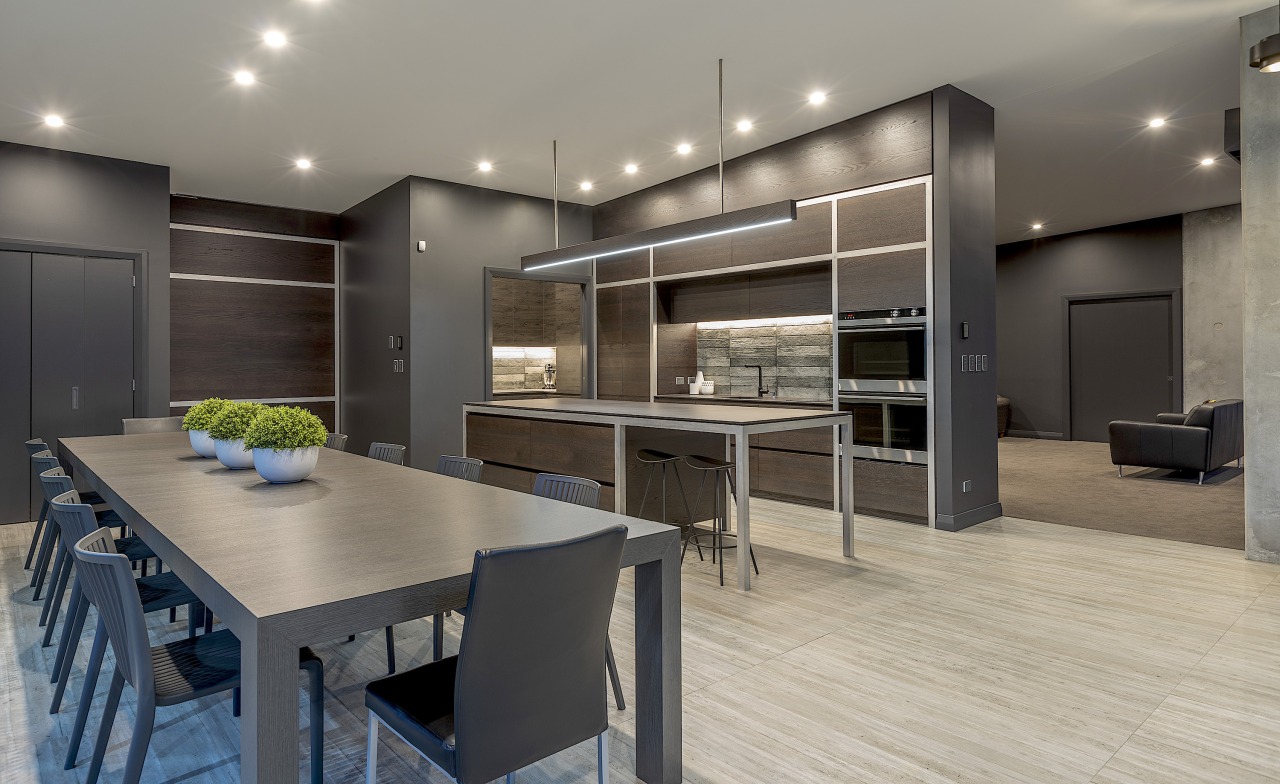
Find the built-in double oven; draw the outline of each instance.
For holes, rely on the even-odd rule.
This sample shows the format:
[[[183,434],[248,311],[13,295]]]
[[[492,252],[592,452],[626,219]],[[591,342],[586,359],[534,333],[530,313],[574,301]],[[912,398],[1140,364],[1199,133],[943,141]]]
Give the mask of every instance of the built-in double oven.
[[[853,414],[853,437],[855,456],[915,463],[928,463],[927,339],[926,320],[923,307],[839,314],[837,353],[840,410]]]

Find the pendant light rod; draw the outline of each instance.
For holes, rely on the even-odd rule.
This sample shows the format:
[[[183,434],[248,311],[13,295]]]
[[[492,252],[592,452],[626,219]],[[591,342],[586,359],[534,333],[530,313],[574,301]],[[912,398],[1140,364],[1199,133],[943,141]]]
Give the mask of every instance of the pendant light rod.
[[[718,165],[720,202],[720,211],[722,215],[725,211],[726,206],[725,193],[724,168],[724,61],[721,57],[718,61],[718,118],[719,122],[718,135],[718,154],[719,158]]]
[[[553,170],[553,233],[554,249],[559,249],[559,210],[558,189],[558,156],[557,141],[553,139],[552,146]]]

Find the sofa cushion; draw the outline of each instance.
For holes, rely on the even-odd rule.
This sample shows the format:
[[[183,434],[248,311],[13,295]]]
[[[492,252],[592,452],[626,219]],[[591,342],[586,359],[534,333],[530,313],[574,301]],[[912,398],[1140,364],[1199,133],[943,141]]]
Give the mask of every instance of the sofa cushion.
[[[1214,401],[1207,401],[1206,403],[1195,406],[1187,415],[1183,423],[1185,425],[1199,427],[1212,427],[1214,412],[1214,407],[1210,404]]]

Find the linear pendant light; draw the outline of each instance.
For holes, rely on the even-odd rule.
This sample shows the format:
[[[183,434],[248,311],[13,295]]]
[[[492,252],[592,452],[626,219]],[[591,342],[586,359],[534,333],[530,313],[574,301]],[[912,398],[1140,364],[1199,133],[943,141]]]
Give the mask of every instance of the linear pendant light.
[[[719,59],[718,66],[719,159],[718,166],[720,212],[715,215],[560,248],[558,241],[558,198],[555,206],[557,227],[555,249],[522,257],[521,268],[528,271],[595,259],[599,259],[650,248],[664,246],[794,221],[796,217],[796,204],[794,200],[787,200],[725,213],[724,154],[724,96],[723,59]],[[553,142],[553,169],[555,164]]]

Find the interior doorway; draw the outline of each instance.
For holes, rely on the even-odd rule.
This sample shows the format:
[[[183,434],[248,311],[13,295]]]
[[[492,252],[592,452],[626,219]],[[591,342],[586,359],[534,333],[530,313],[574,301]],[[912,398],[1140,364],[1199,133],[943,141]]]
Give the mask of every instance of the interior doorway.
[[[1180,304],[1176,292],[1158,292],[1133,295],[1113,295],[1068,298],[1066,306],[1067,363],[1067,436],[1070,440],[1108,442],[1108,424],[1114,420],[1154,421],[1158,413],[1180,411],[1182,382]]]
[[[487,368],[486,399],[520,399],[560,395],[593,397],[594,379],[587,357],[592,336],[586,326],[594,323],[588,292],[592,279],[581,276],[532,273],[502,268],[486,268],[485,305]]]

